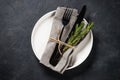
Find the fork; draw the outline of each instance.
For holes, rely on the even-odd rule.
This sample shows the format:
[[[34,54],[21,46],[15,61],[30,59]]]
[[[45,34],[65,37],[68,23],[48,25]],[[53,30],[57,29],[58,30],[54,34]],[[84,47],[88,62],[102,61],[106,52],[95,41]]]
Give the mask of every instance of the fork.
[[[59,39],[61,39],[62,34],[66,25],[69,23],[73,10],[68,8],[66,8],[64,13],[63,16],[62,21],[63,27],[60,34]],[[52,57],[50,61],[51,64],[55,66],[61,58],[62,57],[60,53],[58,51],[58,43],[55,47],[55,49],[53,53]]]

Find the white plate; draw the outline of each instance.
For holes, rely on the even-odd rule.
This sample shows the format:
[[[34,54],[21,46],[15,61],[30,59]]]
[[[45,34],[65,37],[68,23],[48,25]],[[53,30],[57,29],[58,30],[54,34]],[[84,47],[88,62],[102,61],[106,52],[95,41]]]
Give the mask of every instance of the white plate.
[[[41,59],[41,57],[44,52],[46,46],[49,38],[51,29],[54,16],[55,11],[52,11],[48,13],[41,17],[37,22],[34,27],[32,32],[31,39],[32,48],[36,56],[40,61]],[[83,46],[82,50],[79,51],[76,57],[76,60],[73,66],[67,68],[70,69],[74,68],[76,67],[82,63],[88,56],[89,55],[92,48],[93,42],[93,35],[91,30],[88,35],[87,35],[85,40],[84,38],[82,45],[84,42],[84,48]]]

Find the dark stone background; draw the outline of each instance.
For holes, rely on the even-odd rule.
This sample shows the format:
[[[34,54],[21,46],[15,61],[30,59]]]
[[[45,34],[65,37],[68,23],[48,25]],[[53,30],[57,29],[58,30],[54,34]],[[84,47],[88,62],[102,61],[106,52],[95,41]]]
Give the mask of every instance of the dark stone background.
[[[120,0],[0,0],[0,80],[120,80]],[[46,68],[40,64],[37,62],[39,62],[35,56],[32,50],[31,43],[31,33],[34,26],[36,22],[41,16],[50,11],[54,10],[59,6],[66,6],[76,8],[80,10],[81,9],[83,5],[87,5],[87,13],[86,17],[90,17],[94,22],[95,23],[95,27],[93,28],[94,38],[94,45],[91,54],[92,57],[88,60],[86,64],[90,64],[87,67],[83,66],[84,70],[83,69],[79,67],[71,71],[65,72],[65,74],[64,75],[60,75]]]

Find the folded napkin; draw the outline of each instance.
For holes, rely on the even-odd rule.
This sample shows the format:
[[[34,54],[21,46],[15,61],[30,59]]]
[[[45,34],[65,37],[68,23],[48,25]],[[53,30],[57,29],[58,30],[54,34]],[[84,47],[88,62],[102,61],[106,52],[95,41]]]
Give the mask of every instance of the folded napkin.
[[[63,26],[62,21],[63,16],[66,8],[64,7],[58,7],[56,11],[55,10],[55,14],[52,27],[50,35],[50,38],[48,42],[45,50],[43,55],[42,56],[41,61],[40,59],[40,63],[41,63],[47,67],[48,67],[53,70],[62,74],[66,69],[70,63],[71,57],[72,57],[71,53],[73,52],[73,48],[69,48],[62,56],[58,63],[56,64],[58,65],[52,65],[50,62],[52,56],[55,49],[56,44],[60,43],[54,40],[58,40],[61,32],[64,26],[64,28],[63,33],[60,40],[61,41],[66,42],[64,41],[68,38],[67,37],[69,34],[77,18],[78,12],[76,9],[69,8],[67,9],[71,9],[73,10],[69,23],[67,24],[69,25]]]

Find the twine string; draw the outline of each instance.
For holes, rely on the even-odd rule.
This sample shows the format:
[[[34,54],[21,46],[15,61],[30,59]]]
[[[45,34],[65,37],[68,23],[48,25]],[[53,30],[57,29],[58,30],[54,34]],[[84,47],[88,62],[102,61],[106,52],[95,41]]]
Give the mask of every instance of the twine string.
[[[62,41],[61,42],[58,35],[58,38],[56,39],[52,37],[50,37],[50,41],[52,41],[58,43],[58,49],[60,54],[62,55],[62,53],[60,49],[60,46],[61,44],[66,46],[70,48],[73,48],[74,50],[75,47],[68,44]]]

